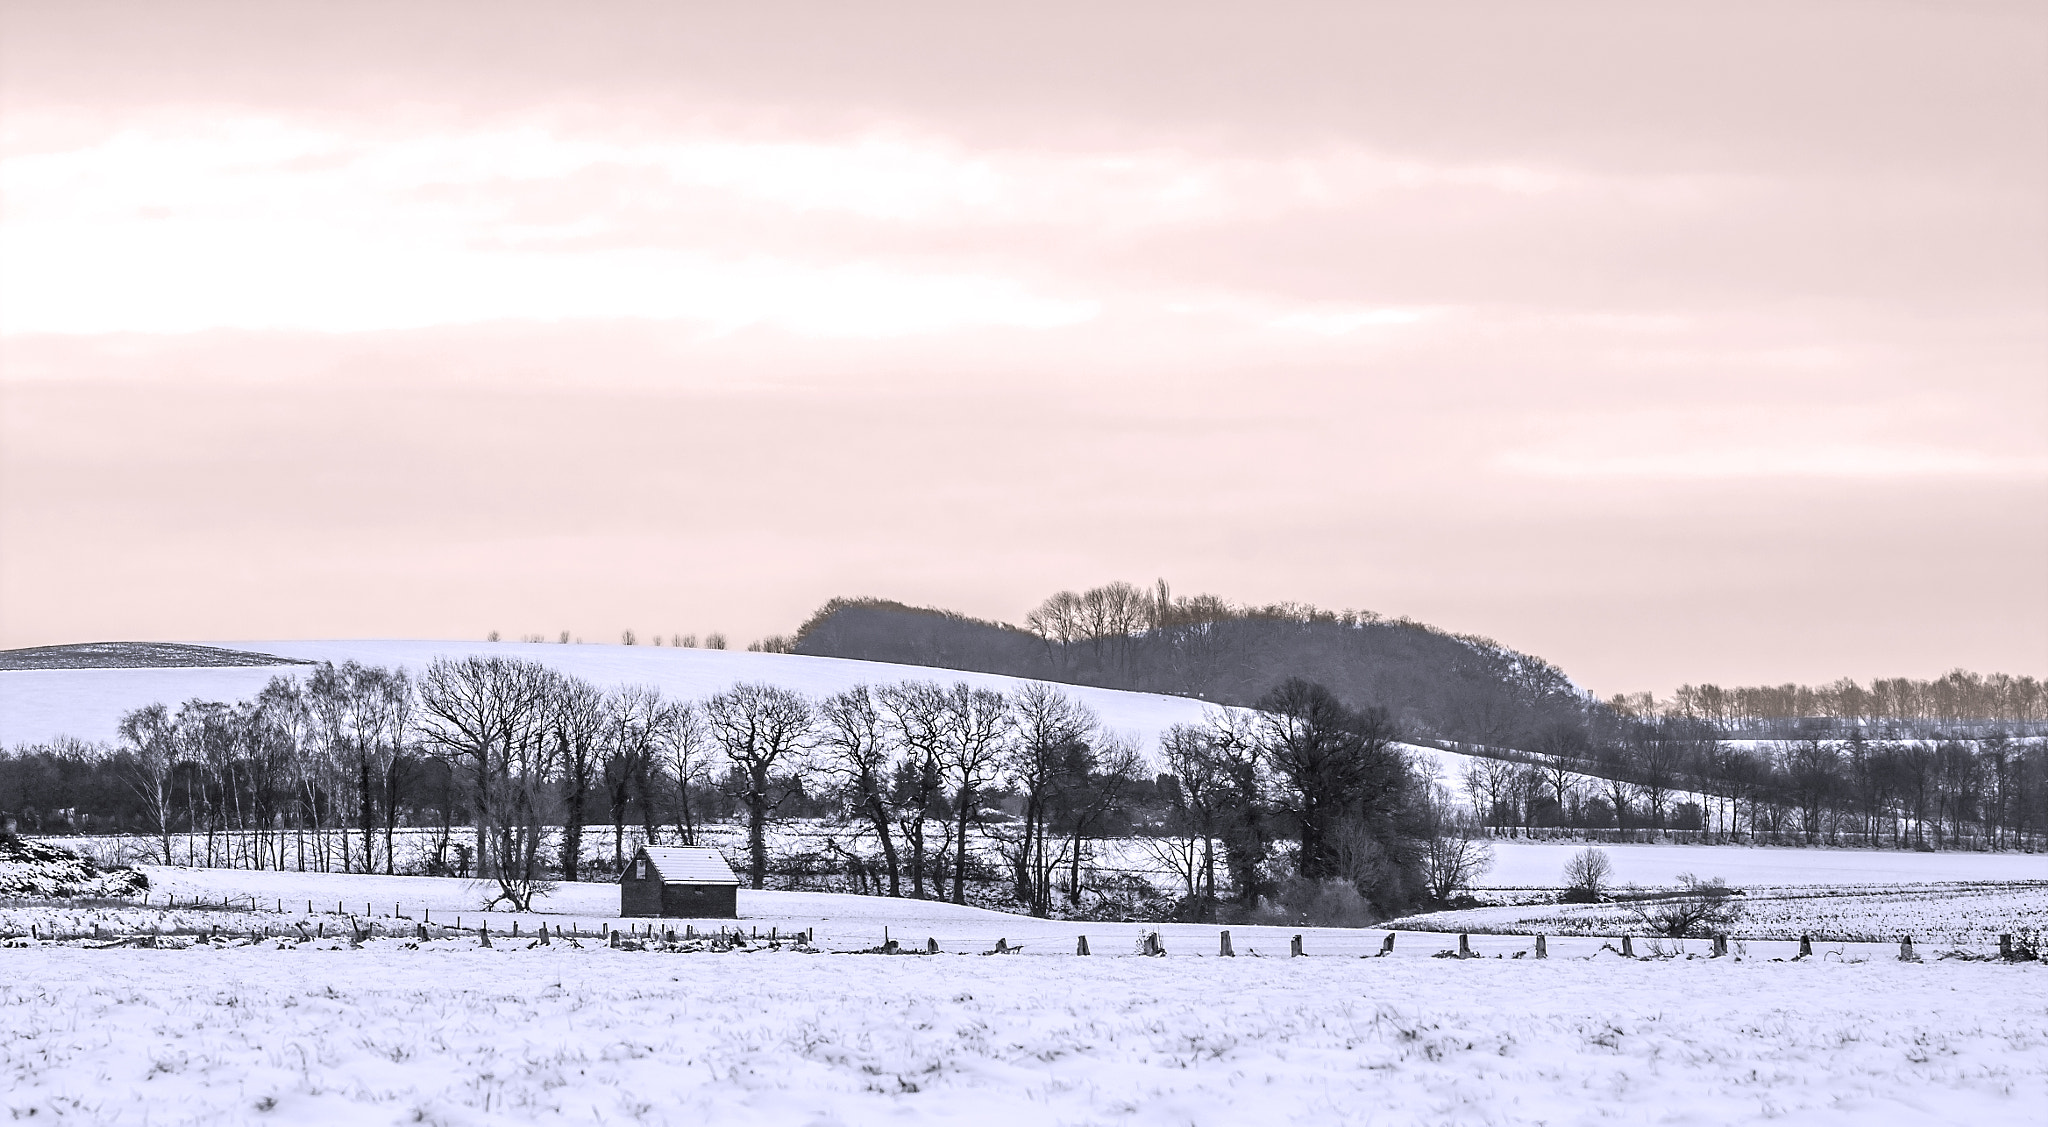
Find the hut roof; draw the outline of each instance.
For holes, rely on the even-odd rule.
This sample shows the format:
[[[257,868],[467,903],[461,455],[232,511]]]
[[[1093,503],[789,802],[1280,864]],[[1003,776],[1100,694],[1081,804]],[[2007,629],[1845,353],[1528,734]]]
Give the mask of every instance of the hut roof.
[[[724,860],[716,851],[705,848],[665,847],[643,847],[639,850],[646,855],[664,883],[709,883],[739,885],[739,880]]]

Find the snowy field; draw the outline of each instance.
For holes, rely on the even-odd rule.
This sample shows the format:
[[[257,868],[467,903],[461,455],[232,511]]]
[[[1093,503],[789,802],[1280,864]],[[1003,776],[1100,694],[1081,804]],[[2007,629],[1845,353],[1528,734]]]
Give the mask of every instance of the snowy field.
[[[558,945],[542,948],[372,941],[359,949],[257,945],[172,951],[33,949],[0,951],[0,1101],[14,1122],[193,1124],[235,1123],[1064,1124],[1847,1124],[1893,1123],[2038,1124],[2048,1100],[2048,967],[1946,962],[1586,959],[1138,958],[881,957],[777,952],[683,955]]]

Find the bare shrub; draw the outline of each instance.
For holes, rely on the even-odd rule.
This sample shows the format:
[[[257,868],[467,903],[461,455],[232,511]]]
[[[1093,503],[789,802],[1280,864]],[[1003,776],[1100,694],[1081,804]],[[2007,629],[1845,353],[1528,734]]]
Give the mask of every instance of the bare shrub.
[[[1277,892],[1277,902],[1262,897],[1259,905],[1246,922],[1279,926],[1298,925],[1341,927],[1364,927],[1376,922],[1379,916],[1352,881],[1342,878],[1314,880],[1295,877],[1282,882]]]
[[[1575,854],[1568,860],[1564,870],[1567,902],[1595,903],[1600,900],[1612,875],[1612,864],[1607,854],[1601,849],[1589,847]]]
[[[1680,874],[1679,891],[1672,893],[1655,893],[1631,887],[1623,905],[1634,920],[1654,934],[1670,938],[1702,938],[1724,932],[1742,919],[1745,911],[1740,890],[1731,889],[1721,877],[1703,880],[1691,874]]]

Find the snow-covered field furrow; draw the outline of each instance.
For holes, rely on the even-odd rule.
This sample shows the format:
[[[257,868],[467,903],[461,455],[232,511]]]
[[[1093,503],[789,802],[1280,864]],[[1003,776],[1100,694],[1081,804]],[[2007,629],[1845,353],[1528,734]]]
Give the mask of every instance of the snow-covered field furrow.
[[[2022,884],[1936,885],[1878,888],[1749,889],[1738,901],[1743,913],[1739,921],[1725,928],[1729,934],[1749,940],[1795,940],[1804,934],[1826,942],[1881,943],[1911,935],[1920,944],[1962,945],[1978,949],[1995,945],[1999,935],[2048,928],[2048,883]],[[1535,904],[1432,913],[1395,921],[1394,927],[1444,932],[1611,936],[1626,933],[1643,934],[1643,926],[1623,905],[1611,904]]]
[[[174,1125],[269,1121],[297,1124],[426,1123],[1164,1124],[1579,1123],[2035,1124],[2048,1101],[2048,967],[1950,963],[1519,960],[881,958],[783,953],[674,955],[571,948],[495,949],[374,942],[359,950],[19,950],[0,953],[0,1100],[14,1121]]]
[[[1987,853],[1717,845],[1652,844],[1597,845],[1611,859],[1613,884],[1671,885],[1682,872],[1705,878],[1722,877],[1734,886],[1763,885],[1874,884],[2001,880],[2006,881],[2048,880],[2048,854]],[[1486,888],[1559,888],[1567,883],[1562,873],[1568,858],[1588,846],[1572,842],[1492,841],[1493,864],[1475,884]]]

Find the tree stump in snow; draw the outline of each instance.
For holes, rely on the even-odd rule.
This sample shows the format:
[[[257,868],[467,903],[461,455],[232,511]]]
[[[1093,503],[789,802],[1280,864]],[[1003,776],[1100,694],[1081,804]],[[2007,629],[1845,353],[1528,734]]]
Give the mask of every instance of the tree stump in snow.
[[[1635,954],[1633,950],[1632,937],[1625,934],[1622,938],[1621,954],[1625,957],[1634,958]]]
[[[1087,939],[1085,935],[1080,935],[1077,941],[1076,955],[1085,956],[1090,953]]]
[[[1224,929],[1220,935],[1220,957],[1235,957],[1230,932]]]
[[[2011,933],[2000,934],[1999,941],[1999,954],[2001,959],[2011,961],[2015,959]],[[98,930],[96,924],[95,929],[96,935]]]
[[[1899,960],[1909,962],[1918,961],[1914,953],[1912,938],[1909,934],[1901,936]]]
[[[423,922],[417,926],[417,939],[420,941],[426,941],[428,937],[427,927]]]
[[[1296,934],[1290,939],[1290,957],[1302,957],[1305,953],[1302,935]]]
[[[1458,938],[1458,957],[1467,959],[1475,957],[1470,945],[1469,934],[1461,933]]]
[[[1712,958],[1725,957],[1728,953],[1728,940],[1726,935],[1717,934],[1712,937]]]
[[[1547,938],[1543,935],[1537,935],[1535,943],[1535,958],[1540,959],[1547,959]]]
[[[1810,935],[1803,934],[1800,939],[1799,944],[1799,958],[1805,958],[1812,956],[1812,943]]]
[[[1383,956],[1392,954],[1394,950],[1396,937],[1394,933],[1390,933],[1384,938],[1380,953]]]

